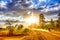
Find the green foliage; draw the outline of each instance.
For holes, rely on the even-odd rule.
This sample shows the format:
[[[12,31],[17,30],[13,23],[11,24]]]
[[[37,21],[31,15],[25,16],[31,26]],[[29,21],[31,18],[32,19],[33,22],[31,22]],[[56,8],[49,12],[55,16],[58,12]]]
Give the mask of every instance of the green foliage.
[[[25,34],[27,34],[29,31],[29,29],[25,28],[22,33]]]
[[[23,25],[19,25],[17,29],[19,30],[23,28],[24,26]]]

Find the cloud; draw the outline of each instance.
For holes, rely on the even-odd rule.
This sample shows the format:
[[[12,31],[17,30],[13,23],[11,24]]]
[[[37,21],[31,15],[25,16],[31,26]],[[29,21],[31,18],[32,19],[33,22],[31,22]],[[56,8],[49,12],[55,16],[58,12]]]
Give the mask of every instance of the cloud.
[[[22,16],[14,17],[2,15],[0,15],[0,21],[12,20],[16,21],[15,20],[21,21],[25,21],[24,20]]]
[[[7,3],[8,2],[1,1],[0,4],[0,9],[3,8],[8,8],[6,7]]]
[[[42,10],[40,11],[45,12],[50,12],[48,11],[52,12],[56,11],[56,12],[60,10],[60,3],[58,4],[59,3],[55,4],[56,5],[49,8],[45,8]]]
[[[48,21],[46,20],[50,21],[51,19],[56,20],[58,19],[58,14],[54,14],[50,15],[45,15],[45,20]]]
[[[0,11],[3,11],[1,12],[0,15],[2,14],[3,15],[6,15],[2,17],[4,17],[8,15],[8,16],[11,16],[11,17],[14,16],[15,17],[19,16],[20,14],[24,15],[25,12],[24,13],[20,12],[19,13],[16,13],[16,12],[8,12],[8,11],[17,11],[22,9],[22,10],[25,10],[26,11],[26,9],[35,9],[44,13],[47,15],[47,19],[49,19],[48,17],[49,14],[51,17],[50,17],[50,20],[51,18],[55,18],[56,20],[57,16],[55,17],[54,15],[56,14],[57,15],[57,13],[59,13],[59,10],[60,10],[60,1],[59,0],[29,0],[29,1],[28,0],[26,1],[26,0],[23,0],[23,1],[22,0],[2,0],[3,1],[3,3],[1,3],[1,1],[0,1]],[[3,14],[2,12],[4,12]],[[1,4],[3,4],[1,5]],[[4,8],[6,8],[4,9]],[[5,13],[5,12],[7,12]],[[39,9],[39,10],[38,10]],[[54,17],[53,16],[54,16]]]
[[[40,7],[45,8],[46,7],[46,8],[49,8],[49,7],[55,6],[56,4],[58,4],[60,1],[57,0],[29,0],[29,1],[28,0],[24,0],[22,1],[22,0],[9,0],[9,1],[8,0],[4,0],[4,1],[2,0],[5,3],[5,2],[8,2],[8,5],[7,6],[8,6],[8,8],[12,9],[13,8],[13,11],[14,9],[24,9],[25,7],[29,9],[33,9],[34,7],[35,9],[39,9]],[[10,6],[12,7],[10,8]],[[9,5],[9,6],[8,5]]]

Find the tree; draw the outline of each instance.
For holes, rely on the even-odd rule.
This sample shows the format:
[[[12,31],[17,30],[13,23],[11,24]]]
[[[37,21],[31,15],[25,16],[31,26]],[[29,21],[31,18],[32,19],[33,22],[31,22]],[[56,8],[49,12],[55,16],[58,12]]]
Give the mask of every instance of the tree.
[[[40,14],[39,17],[39,22],[40,20],[39,24],[40,28],[44,28],[45,24],[45,19],[43,14]]]
[[[12,26],[7,26],[7,28],[9,31],[9,35],[13,35],[14,27]]]
[[[54,26],[54,22],[53,19],[51,19],[50,26],[51,30],[52,29],[56,26]]]
[[[58,25],[60,29],[60,12],[58,15]]]
[[[23,25],[20,24],[17,29],[19,30],[23,28]]]
[[[6,20],[6,24],[11,25],[10,21],[8,20]]]

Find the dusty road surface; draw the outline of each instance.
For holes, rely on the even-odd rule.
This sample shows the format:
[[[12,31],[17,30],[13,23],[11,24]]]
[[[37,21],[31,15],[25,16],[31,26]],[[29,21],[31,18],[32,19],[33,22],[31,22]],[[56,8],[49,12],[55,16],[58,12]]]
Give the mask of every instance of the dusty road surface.
[[[40,30],[34,29],[36,30],[29,30],[31,31],[27,34],[29,35],[23,36],[16,36],[4,37],[0,37],[0,40],[60,40],[60,35],[52,32]]]

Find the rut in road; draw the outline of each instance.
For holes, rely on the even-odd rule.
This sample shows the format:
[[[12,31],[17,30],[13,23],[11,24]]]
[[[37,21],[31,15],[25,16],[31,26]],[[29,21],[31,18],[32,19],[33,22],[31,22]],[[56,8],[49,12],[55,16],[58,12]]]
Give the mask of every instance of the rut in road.
[[[36,31],[31,31],[30,30],[29,35],[23,37],[22,40],[47,40],[40,32]]]

